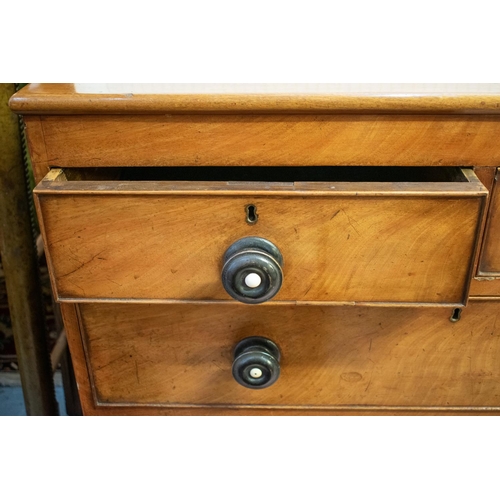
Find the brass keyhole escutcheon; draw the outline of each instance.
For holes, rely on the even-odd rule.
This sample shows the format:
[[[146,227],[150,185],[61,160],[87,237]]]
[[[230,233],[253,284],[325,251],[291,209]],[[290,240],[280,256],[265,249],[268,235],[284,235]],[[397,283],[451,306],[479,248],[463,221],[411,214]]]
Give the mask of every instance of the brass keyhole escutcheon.
[[[460,321],[462,312],[462,309],[458,308],[454,308],[456,309],[453,309],[451,317],[449,318],[451,322],[456,322]]]
[[[257,213],[257,208],[254,204],[250,204],[245,207],[246,213],[246,221],[249,225],[253,225],[257,223],[259,217]]]

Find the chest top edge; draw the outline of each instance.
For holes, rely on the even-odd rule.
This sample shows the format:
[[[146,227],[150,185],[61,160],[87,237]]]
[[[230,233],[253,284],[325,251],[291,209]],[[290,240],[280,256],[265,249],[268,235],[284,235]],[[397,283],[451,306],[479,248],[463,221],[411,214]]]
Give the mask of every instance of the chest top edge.
[[[21,114],[186,114],[310,114],[324,113],[329,114],[500,114],[500,84],[491,83],[445,84],[422,83],[418,84],[342,83],[262,83],[258,84],[234,83],[205,84],[198,83],[142,84],[137,83],[93,84],[66,84],[32,83],[13,95],[9,103],[14,112]]]

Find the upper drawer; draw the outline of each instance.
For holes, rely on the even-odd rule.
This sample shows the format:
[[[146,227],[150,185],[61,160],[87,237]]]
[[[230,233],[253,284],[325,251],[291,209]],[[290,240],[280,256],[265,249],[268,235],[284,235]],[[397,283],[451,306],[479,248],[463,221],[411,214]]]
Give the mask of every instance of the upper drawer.
[[[235,241],[250,236],[265,238],[277,246],[283,257],[283,284],[272,302],[326,303],[368,303],[465,305],[477,244],[479,222],[487,192],[471,170],[436,168],[365,169],[352,167],[347,169],[266,169],[240,169],[239,174],[267,178],[266,182],[171,180],[175,175],[193,178],[204,171],[196,169],[139,169],[135,171],[103,169],[94,173],[53,169],[35,189],[38,213],[42,225],[54,289],[59,300],[76,301],[87,299],[154,301],[189,300],[233,300],[225,291],[221,281],[221,271],[225,252]],[[235,170],[206,169],[212,179]]]

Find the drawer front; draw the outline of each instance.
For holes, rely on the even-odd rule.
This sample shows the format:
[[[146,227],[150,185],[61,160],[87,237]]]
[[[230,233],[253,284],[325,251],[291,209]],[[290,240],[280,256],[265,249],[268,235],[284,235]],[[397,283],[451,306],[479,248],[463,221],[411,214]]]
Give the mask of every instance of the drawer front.
[[[92,303],[78,305],[80,326],[95,405],[102,408],[117,406],[139,407],[151,405],[167,408],[198,406],[216,409],[225,407],[268,408],[346,408],[350,407],[439,408],[500,407],[500,333],[496,325],[498,302],[471,302],[457,323],[449,322],[450,310],[435,308],[312,307],[278,305],[259,309],[243,306],[178,304],[174,305],[140,304],[135,305]],[[280,376],[272,386],[259,390],[249,389],[237,383],[232,375],[233,350],[238,341],[253,336],[262,336],[273,340],[281,350]]]
[[[224,253],[233,242],[248,236],[258,236],[273,242],[283,255],[283,284],[273,302],[334,303],[465,304],[476,246],[479,222],[487,191],[468,170],[469,183],[296,183],[291,185],[210,183],[70,181],[44,181],[36,189],[39,216],[43,224],[54,286],[59,300],[103,299],[108,300],[232,300],[221,284],[221,271]],[[258,223],[251,225],[246,222],[246,208],[249,204],[256,207]]]

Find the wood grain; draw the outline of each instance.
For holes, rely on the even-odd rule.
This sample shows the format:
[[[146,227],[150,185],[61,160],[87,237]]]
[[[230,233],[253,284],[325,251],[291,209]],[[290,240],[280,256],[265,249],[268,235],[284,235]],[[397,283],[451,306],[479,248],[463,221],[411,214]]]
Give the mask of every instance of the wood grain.
[[[485,235],[482,250],[479,266],[479,275],[490,276],[500,276],[500,247],[499,243],[500,233],[500,198],[499,175],[499,169],[496,174],[494,185],[492,190],[491,199],[488,215],[488,220],[485,231]]]
[[[463,312],[461,321],[454,323],[449,322],[450,310],[436,309],[385,309],[338,307],[315,308],[286,306],[260,309],[258,316],[252,306],[196,305],[173,305],[87,304],[79,306],[89,367],[91,371],[95,402],[105,410],[116,404],[125,413],[131,408],[154,405],[196,409],[201,406],[214,413],[227,409],[258,410],[347,410],[411,411],[500,409],[500,331],[497,326],[500,309],[497,302],[472,302]],[[264,335],[276,341],[282,351],[281,376],[276,384],[264,390],[249,390],[238,385],[231,376],[232,350],[237,341],[252,335]],[[161,409],[150,406],[147,411],[154,413]]]
[[[416,415],[500,415],[499,251],[497,241],[498,187],[489,199],[475,181],[453,185],[338,185],[333,195],[329,184],[281,186],[140,182],[115,182],[111,167],[228,166],[432,166],[473,167],[488,190],[493,188],[493,173],[500,165],[500,84],[201,84],[30,84],[9,101],[13,110],[24,115],[37,184],[53,168],[47,180],[38,186],[37,202],[53,286],[59,297],[85,415]],[[285,255],[285,285],[274,301],[260,306],[245,306],[227,299],[219,278],[222,254],[235,239],[255,234],[275,241]],[[242,388],[231,377],[232,350],[237,341],[249,335],[267,335],[278,343],[283,353],[281,379],[272,387],[259,392]],[[256,227],[244,224],[244,204],[256,203],[260,218]],[[470,301],[458,323],[450,323],[451,305],[466,303],[471,278]],[[68,176],[52,167],[97,167],[99,176],[76,168]],[[477,248],[486,226],[481,265]],[[482,216],[491,201],[487,227]],[[346,304],[334,307],[331,300]]]
[[[490,192],[492,191],[495,179],[497,169],[494,167],[478,167],[474,168],[474,172],[477,177],[486,189]]]
[[[90,414],[94,405],[88,369],[85,357],[83,341],[78,316],[77,306],[74,304],[60,304],[61,313],[65,327],[68,344],[70,350],[73,369],[84,414]]]
[[[354,406],[335,408],[320,408],[280,409],[270,408],[262,409],[246,407],[227,408],[223,407],[212,408],[208,407],[183,407],[179,408],[151,407],[123,407],[97,406],[89,404],[85,411],[85,415],[94,416],[147,416],[151,415],[160,416],[283,416],[500,416],[500,408],[455,407],[451,408],[436,407],[432,408],[426,407],[417,407],[413,408],[405,407],[358,407]]]
[[[124,113],[128,114],[141,113],[159,114],[170,113],[284,113],[397,113],[419,113],[500,114],[500,84],[263,84],[256,84],[32,84],[18,92],[10,101],[11,108],[20,114],[85,114],[89,113],[110,114]]]
[[[269,193],[266,186],[246,184],[246,191],[224,192],[196,190],[196,183],[191,183],[187,194],[172,187],[176,183],[156,183],[157,189],[149,192],[150,184],[114,181],[78,182],[45,182],[35,191],[52,277],[59,300],[101,299],[116,300],[229,300],[220,279],[223,254],[234,241],[247,236],[261,236],[277,244],[284,257],[284,284],[275,301],[292,301],[465,304],[486,190],[477,182],[400,184],[397,190],[391,183],[351,184],[351,192],[338,183],[330,191],[300,190],[294,191],[290,188],[280,193]],[[260,220],[253,226],[246,224],[245,206],[257,205]]]
[[[39,159],[40,164],[63,167],[142,166],[300,166],[304,165],[431,166],[500,166],[500,152],[496,145],[500,130],[500,117],[486,116],[462,116],[318,115],[167,115],[145,116],[41,116],[44,144],[36,147],[47,156]],[[34,144],[41,136],[30,139]]]
[[[36,183],[40,182],[50,169],[49,163],[47,160],[47,155],[42,125],[39,116],[25,116],[24,119],[26,135],[35,181]]]
[[[500,296],[500,276],[481,276],[473,278],[471,285],[469,293],[471,297],[491,297]]]
[[[474,264],[474,275],[477,276],[479,267],[481,248],[482,248],[485,232],[486,225],[488,220],[488,213],[491,200],[491,192],[493,187],[496,171],[497,169],[493,167],[476,167],[473,171],[476,176],[484,187],[488,190],[489,194],[484,206],[478,240],[480,247],[478,252],[476,252],[476,256]]]

